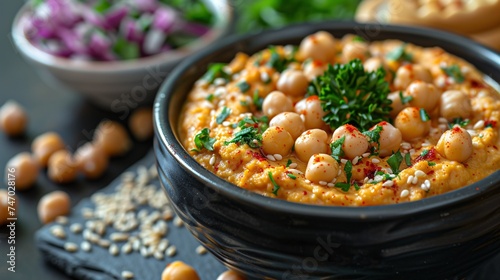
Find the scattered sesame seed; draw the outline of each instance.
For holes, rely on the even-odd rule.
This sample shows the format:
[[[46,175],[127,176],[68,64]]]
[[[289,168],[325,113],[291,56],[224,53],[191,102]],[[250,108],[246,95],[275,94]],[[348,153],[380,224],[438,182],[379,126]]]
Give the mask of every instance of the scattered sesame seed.
[[[359,157],[358,156],[354,157],[354,159],[352,160],[352,164],[355,165],[358,163],[359,159]]]
[[[117,245],[113,243],[114,244],[111,244],[108,250],[109,253],[113,256],[114,256],[118,255],[119,251],[119,249]]]
[[[214,92],[214,95],[217,96],[217,97],[222,95],[226,93],[227,92],[225,87],[217,87]]]
[[[215,157],[216,156],[212,155],[209,161],[209,164],[213,166],[215,163]]]
[[[215,80],[214,78],[213,84],[216,86],[221,86],[225,84],[226,82],[224,78],[216,78]]]
[[[282,155],[278,154],[275,154],[273,155],[276,160],[282,160],[283,159]]]
[[[196,253],[200,255],[203,255],[207,253],[207,249],[204,246],[200,245],[196,248]]]
[[[431,186],[431,183],[427,178],[424,182],[425,185],[429,187]]]
[[[100,246],[104,248],[108,248],[111,244],[112,243],[108,240],[104,239],[99,239],[97,243]]]
[[[176,247],[172,245],[173,246],[168,247],[166,251],[166,255],[169,257],[172,257],[176,255],[177,251]]]
[[[56,216],[55,222],[60,224],[63,225],[67,225],[68,223],[68,218],[65,216],[58,216],[57,218]]]
[[[79,223],[74,223],[69,227],[70,231],[76,234],[81,233],[83,230],[83,226]]]
[[[480,146],[478,142],[473,142],[472,145],[473,143],[473,147],[478,148]]]
[[[311,182],[311,181],[307,179],[306,178],[305,183],[310,184]]]
[[[124,244],[121,248],[122,253],[127,254],[131,253],[132,249],[132,244],[128,242]]]
[[[130,235],[125,233],[119,232],[115,232],[111,234],[109,238],[113,241],[115,242],[126,241],[128,240],[129,236]]]
[[[262,82],[268,82],[270,79],[269,74],[267,72],[263,71],[261,72],[260,73],[260,78]]]
[[[66,237],[66,233],[63,227],[59,225],[55,225],[50,228],[50,232],[53,236],[58,238],[61,239],[65,239]]]
[[[133,272],[129,271],[122,271],[121,273],[121,277],[125,279],[130,279],[134,278],[134,276]]]
[[[370,161],[372,161],[372,163],[376,164],[380,163],[380,160],[376,158],[374,158]]]
[[[416,150],[414,149],[410,149],[409,151],[411,155],[415,154],[416,152]]]
[[[408,196],[409,195],[409,191],[405,189],[403,191],[402,189],[400,196],[403,198]]]
[[[348,160],[346,159],[341,159],[341,163],[346,164]]]
[[[275,157],[272,155],[267,155],[266,158],[271,161],[276,161]]]
[[[77,244],[76,244],[72,242],[66,242],[64,245],[64,249],[68,252],[75,252],[79,249],[78,248]]]
[[[422,147],[427,147],[432,145],[432,144],[428,142],[424,142],[420,145],[422,145]]]
[[[162,260],[164,259],[164,255],[163,253],[159,251],[155,251],[153,254],[153,257],[158,260]]]
[[[439,129],[440,129],[444,131],[445,130],[447,130],[447,125],[443,124],[440,124],[438,125]]]
[[[366,152],[368,153],[363,153],[362,156],[364,158],[366,158],[370,156],[370,153]]]
[[[423,177],[427,175],[422,171],[420,170],[416,170],[414,174],[415,177]]]
[[[414,177],[415,176],[411,175],[407,178],[407,184],[411,184],[413,181]]]
[[[83,250],[81,251],[90,252],[92,249],[92,244],[87,241],[82,241],[80,245],[80,248]]]
[[[290,167],[287,171],[291,173],[297,174],[298,175],[302,175],[303,173],[302,171],[295,169],[291,168]]]
[[[421,189],[425,191],[429,191],[430,187],[423,183],[422,185],[421,183]]]
[[[323,186],[327,185],[328,183],[325,181],[319,181],[319,184]]]
[[[478,130],[484,128],[485,124],[484,120],[479,120],[478,123],[477,121],[473,127],[474,129]]]
[[[140,252],[141,256],[145,257],[143,258],[148,258],[150,256],[149,253],[149,252],[146,247],[142,246],[140,249]]]
[[[407,150],[411,149],[411,144],[406,142],[402,142],[400,146],[404,149]]]
[[[327,186],[329,187],[333,187],[336,185],[333,183],[328,183]]]
[[[296,163],[291,163],[289,166],[289,168],[293,169],[297,167],[299,165]]]
[[[418,183],[418,177],[414,176],[414,178],[412,180],[412,184],[415,185]]]
[[[231,122],[227,121],[223,121],[222,124],[223,126],[227,127],[231,125]]]
[[[391,174],[393,174],[393,172],[391,168],[387,168],[385,169],[386,173]]]
[[[337,180],[337,178],[334,178],[331,183],[335,183]]]
[[[387,180],[389,181],[385,181],[382,185],[382,186],[387,187],[392,187],[394,184],[395,183],[391,180]]]
[[[177,216],[175,217],[173,222],[175,226],[180,227],[184,226],[183,225],[183,221]]]
[[[448,124],[448,120],[446,118],[440,117],[438,120],[439,123],[442,124]]]
[[[341,175],[342,171],[340,168],[337,173],[337,176]]]
[[[385,178],[384,177],[380,175],[376,175],[374,178],[374,181],[381,181]]]

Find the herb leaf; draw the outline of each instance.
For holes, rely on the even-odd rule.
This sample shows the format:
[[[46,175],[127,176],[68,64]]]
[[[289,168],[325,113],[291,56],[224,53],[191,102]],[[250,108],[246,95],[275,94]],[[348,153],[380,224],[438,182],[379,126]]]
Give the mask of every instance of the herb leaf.
[[[209,94],[206,98],[207,101],[212,102],[214,100],[215,96],[214,94]]]
[[[194,141],[197,148],[192,150],[198,152],[202,149],[204,148],[210,151],[214,150],[213,146],[216,141],[216,139],[209,136],[210,131],[208,128],[204,128],[199,132],[195,135]]]
[[[297,178],[294,174],[288,173],[287,172],[287,176],[290,177],[290,178],[295,180]]]
[[[340,158],[344,156],[344,150],[343,152],[342,146],[345,140],[345,135],[343,136],[332,143],[330,144],[331,154],[332,157],[339,162],[340,162]]]
[[[231,109],[225,106],[224,106],[221,112],[216,118],[216,123],[218,124],[222,124],[227,117],[231,114]]]
[[[454,118],[448,125],[448,126],[451,130],[455,125],[458,125],[462,127],[466,127],[470,122],[470,120],[468,119],[463,120],[462,118]]]
[[[407,53],[405,49],[407,44],[403,44],[386,54],[386,58],[389,60],[396,61],[403,61],[412,62],[413,60],[413,55],[409,53]]]
[[[391,155],[387,161],[391,169],[394,174],[398,174],[400,171],[399,169],[401,164],[403,160],[403,157],[400,151],[397,152]]]
[[[238,83],[237,86],[241,91],[243,93],[244,93],[250,89],[250,85],[245,81],[242,81]]]
[[[263,98],[259,96],[259,94],[258,90],[255,90],[253,96],[253,102],[257,109],[258,110],[262,110]]]
[[[412,166],[411,157],[409,153],[406,153],[404,159],[405,157],[405,162],[408,167]]]
[[[399,96],[402,104],[406,104],[412,101],[413,100],[413,96],[404,96],[401,90],[399,93]]]
[[[434,166],[437,164],[435,162],[431,161],[427,161],[428,165],[430,166]]]
[[[273,186],[273,188],[272,193],[276,196],[278,196],[278,191],[280,188],[280,187],[275,181],[273,177],[273,175],[271,171],[269,171],[268,174],[268,176]]]
[[[465,80],[465,78],[461,71],[460,67],[457,65],[456,64],[446,67],[441,67],[444,73],[445,72],[447,76],[452,77],[455,82],[460,83],[464,82]]]
[[[287,169],[292,163],[291,159],[288,159],[286,165]]]
[[[275,46],[269,46],[269,48],[268,48],[271,53],[271,55],[267,63],[267,67],[268,66],[275,69],[279,72],[283,72],[287,67],[289,63],[290,63],[296,60],[293,57],[291,58],[282,57],[277,51]]]
[[[335,187],[337,187],[341,189],[341,190],[345,192],[349,191],[351,184],[350,184],[352,176],[352,163],[351,161],[347,161],[344,167],[344,171],[346,174],[346,182],[341,182],[335,183]]]
[[[373,129],[363,132],[364,136],[365,135],[369,138],[370,142],[376,143],[377,145],[377,151],[380,150],[380,133],[382,132],[383,128],[382,126],[378,125],[376,125]]]
[[[322,119],[333,128],[341,126],[348,123],[357,127],[361,130],[367,130],[372,126],[382,121],[389,121],[390,106],[391,102],[387,97],[389,90],[389,86],[385,79],[385,70],[382,68],[372,72],[365,72],[362,62],[358,58],[346,64],[337,64],[333,66],[329,65],[323,75],[318,77],[312,81],[308,89],[308,94],[314,95],[318,95],[323,109],[327,113]]]
[[[224,145],[227,145],[231,143],[241,144],[246,144],[252,148],[258,148],[262,143],[262,133],[267,129],[268,125],[267,123],[268,119],[266,116],[260,118],[252,117],[246,117],[238,123],[238,126],[241,130],[235,133],[233,139],[224,142]]]
[[[225,63],[213,63],[215,64],[210,64],[208,69],[207,71],[202,78],[202,80],[204,80],[211,84],[213,83],[215,79],[219,78],[223,78],[224,80],[229,81],[231,76],[223,70],[226,65]]]
[[[428,114],[425,109],[421,108],[419,112],[420,112],[420,117],[423,122],[429,121],[430,120],[430,116]]]

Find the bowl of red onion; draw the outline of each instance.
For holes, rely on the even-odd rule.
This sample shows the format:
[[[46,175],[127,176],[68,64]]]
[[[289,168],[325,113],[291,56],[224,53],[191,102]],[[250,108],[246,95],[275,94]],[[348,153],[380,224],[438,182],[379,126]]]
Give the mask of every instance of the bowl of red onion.
[[[230,0],[30,0],[20,10],[14,20],[12,27],[12,36],[15,45],[25,59],[33,66],[44,80],[55,86],[61,86],[72,91],[80,93],[98,105],[106,109],[117,112],[146,103],[152,102],[159,86],[172,69],[184,58],[200,50],[229,33],[234,19]]]

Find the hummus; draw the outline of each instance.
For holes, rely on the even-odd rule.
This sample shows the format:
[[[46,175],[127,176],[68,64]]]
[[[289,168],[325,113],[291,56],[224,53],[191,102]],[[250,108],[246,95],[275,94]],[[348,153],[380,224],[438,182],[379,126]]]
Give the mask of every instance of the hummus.
[[[365,206],[393,204],[418,200],[458,189],[482,179],[500,168],[500,145],[498,123],[500,119],[500,95],[472,65],[438,48],[424,48],[394,40],[367,42],[357,36],[347,35],[342,38],[334,38],[327,32],[318,32],[303,39],[300,46],[272,46],[255,54],[239,54],[228,64],[212,64],[206,74],[198,80],[187,98],[180,119],[179,131],[182,143],[196,161],[218,176],[240,187],[265,196],[301,203],[324,205]]]

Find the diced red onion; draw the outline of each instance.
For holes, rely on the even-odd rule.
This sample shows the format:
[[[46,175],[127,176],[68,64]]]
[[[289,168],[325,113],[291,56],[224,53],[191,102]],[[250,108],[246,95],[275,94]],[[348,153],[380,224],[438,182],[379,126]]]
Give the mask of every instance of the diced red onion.
[[[169,7],[163,6],[162,6],[155,11],[154,15],[154,19],[152,24],[154,28],[161,30],[166,33],[167,33],[171,32],[175,25],[178,20],[178,17],[176,11]]]

